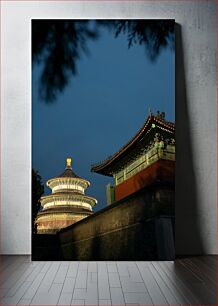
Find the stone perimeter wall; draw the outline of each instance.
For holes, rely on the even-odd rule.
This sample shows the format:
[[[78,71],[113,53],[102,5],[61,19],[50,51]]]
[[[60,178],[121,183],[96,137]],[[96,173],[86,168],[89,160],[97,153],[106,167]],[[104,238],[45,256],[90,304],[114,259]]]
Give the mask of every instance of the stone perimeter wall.
[[[174,188],[170,186],[161,187],[156,185],[145,189],[123,200],[119,201],[83,220],[58,232],[56,238],[47,237],[50,235],[42,235],[38,240],[37,234],[33,239],[33,260],[97,260],[154,260],[158,259],[167,260],[173,260],[175,252],[174,249]]]

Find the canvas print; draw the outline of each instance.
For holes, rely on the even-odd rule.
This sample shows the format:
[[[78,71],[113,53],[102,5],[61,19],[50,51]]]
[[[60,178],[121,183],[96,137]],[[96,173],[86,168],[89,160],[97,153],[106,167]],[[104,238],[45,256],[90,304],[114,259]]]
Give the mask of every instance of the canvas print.
[[[32,19],[32,260],[173,260],[175,255],[175,82],[175,20],[120,19],[114,20],[76,20]]]

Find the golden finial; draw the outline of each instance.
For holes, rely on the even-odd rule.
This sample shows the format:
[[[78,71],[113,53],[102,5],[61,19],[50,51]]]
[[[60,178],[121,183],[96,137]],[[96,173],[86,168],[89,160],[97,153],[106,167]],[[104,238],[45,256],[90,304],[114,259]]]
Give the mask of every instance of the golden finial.
[[[71,168],[71,164],[72,160],[71,158],[67,158],[66,161],[67,168]]]

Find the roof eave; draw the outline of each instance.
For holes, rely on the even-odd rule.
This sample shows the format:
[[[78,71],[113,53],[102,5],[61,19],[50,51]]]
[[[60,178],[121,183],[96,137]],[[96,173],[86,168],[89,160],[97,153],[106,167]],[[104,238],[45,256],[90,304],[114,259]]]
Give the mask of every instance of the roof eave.
[[[122,156],[125,151],[133,146],[143,134],[146,134],[149,128],[153,121],[158,124],[162,125],[171,132],[175,132],[175,125],[174,123],[159,119],[153,115],[149,115],[145,122],[143,126],[129,142],[125,145],[109,159],[104,162],[101,164],[97,165],[93,165],[91,168],[91,172],[93,172],[104,175],[109,176],[114,176],[112,174],[108,173],[107,168],[109,165],[110,167],[112,163],[116,162],[116,160]]]

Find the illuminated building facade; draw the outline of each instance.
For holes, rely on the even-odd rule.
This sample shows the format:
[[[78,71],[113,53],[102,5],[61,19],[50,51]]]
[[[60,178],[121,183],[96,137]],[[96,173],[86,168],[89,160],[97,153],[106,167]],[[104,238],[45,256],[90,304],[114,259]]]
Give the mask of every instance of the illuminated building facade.
[[[118,201],[142,189],[155,184],[162,184],[168,185],[174,188],[175,160],[175,124],[171,122],[166,121],[165,114],[158,111],[156,115],[150,113],[143,126],[131,140],[117,152],[112,156],[106,160],[92,166],[91,171],[114,178],[114,187],[109,184],[106,187],[107,199],[108,205],[116,201]]]
[[[39,212],[35,221],[37,228],[37,234],[54,233],[61,229],[69,226],[83,219],[92,214],[93,214],[92,207],[97,204],[97,200],[91,197],[85,195],[85,190],[90,186],[90,182],[78,176],[72,171],[71,162],[71,158],[67,158],[66,163],[66,167],[63,173],[60,175],[47,181],[47,185],[52,191],[51,195],[42,196],[40,199],[41,205],[43,209]]]

